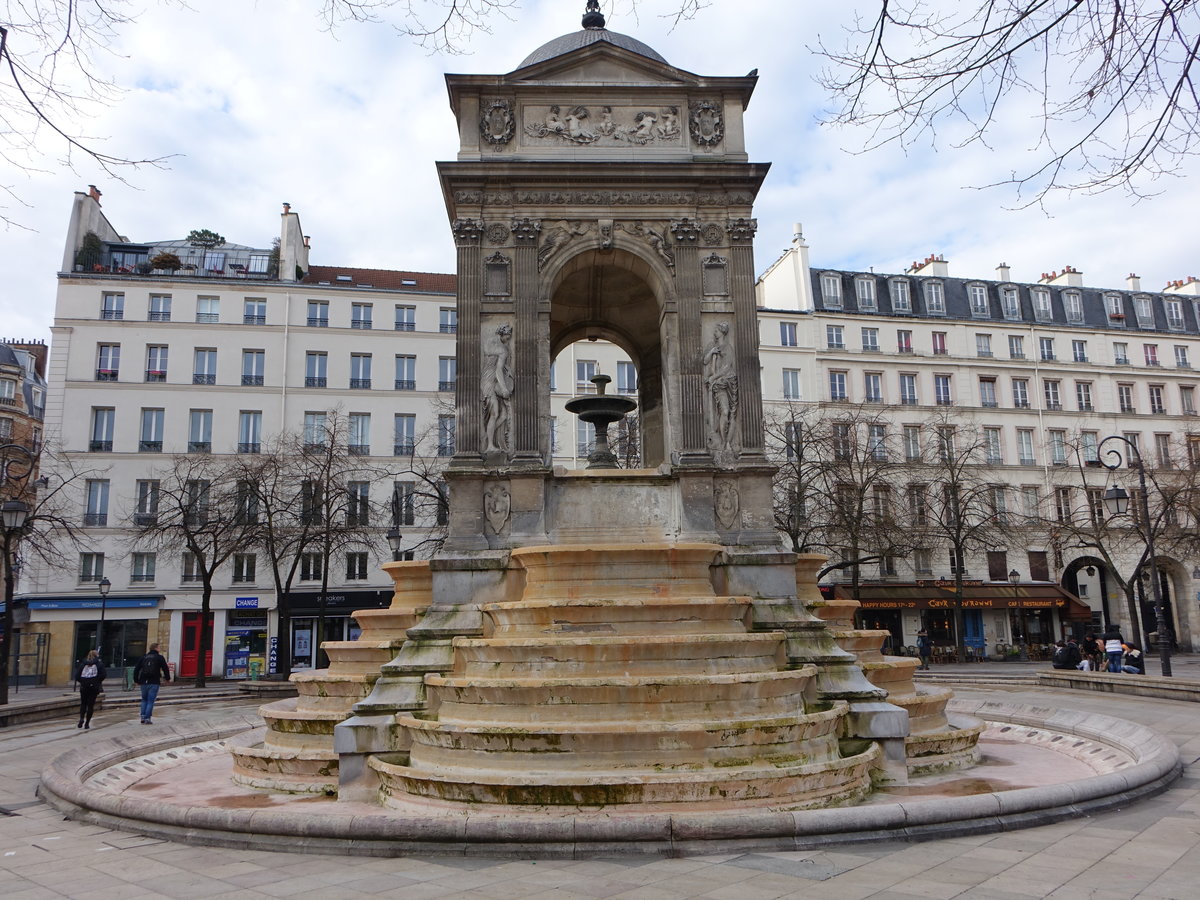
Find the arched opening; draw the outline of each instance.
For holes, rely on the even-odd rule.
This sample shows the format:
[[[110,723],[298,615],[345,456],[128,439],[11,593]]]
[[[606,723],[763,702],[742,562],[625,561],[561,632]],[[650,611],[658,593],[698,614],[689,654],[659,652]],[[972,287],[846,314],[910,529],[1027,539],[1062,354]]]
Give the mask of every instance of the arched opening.
[[[1121,590],[1109,569],[1099,557],[1083,556],[1073,560],[1064,568],[1060,585],[1092,610],[1093,616],[1090,628],[1096,631],[1101,631],[1114,621],[1111,602],[1123,603]]]
[[[627,380],[624,387],[635,391],[638,404],[636,415],[637,440],[628,439],[626,445],[637,445],[640,467],[656,467],[666,459],[668,421],[664,401],[664,369],[661,331],[663,300],[661,286],[664,280],[655,267],[629,251],[593,249],[570,258],[552,278],[550,293],[549,352],[559,393],[564,389],[564,376],[571,379],[569,390],[580,393],[592,390],[579,363],[594,362],[599,370],[613,378],[609,391],[623,388],[617,362],[630,363],[634,377],[632,388]],[[566,436],[565,427],[575,434],[576,422],[559,421],[560,447]],[[592,343],[597,352],[578,349]],[[610,368],[605,368],[601,360],[607,360]],[[571,360],[567,372],[564,360]]]
[[[584,468],[594,446],[595,438],[594,427],[565,410],[565,403],[574,396],[596,393],[596,387],[590,379],[599,373],[611,378],[605,393],[639,397],[640,376],[636,365],[619,345],[598,335],[593,339],[578,340],[564,347],[551,360],[550,388],[551,392],[551,452],[555,463],[570,468]],[[639,408],[609,429],[610,444],[621,468],[632,469],[642,468],[644,459]]]

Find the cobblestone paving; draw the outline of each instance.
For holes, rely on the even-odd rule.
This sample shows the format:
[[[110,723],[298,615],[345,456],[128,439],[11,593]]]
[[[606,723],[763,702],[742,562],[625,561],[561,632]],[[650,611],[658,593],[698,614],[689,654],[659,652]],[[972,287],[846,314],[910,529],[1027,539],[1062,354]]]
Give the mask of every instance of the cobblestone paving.
[[[0,899],[71,898],[130,900],[142,897],[193,898],[330,898],[394,896],[408,900],[428,898],[518,898],[522,900],[593,898],[770,900],[787,897],[837,900],[925,898],[1120,900],[1133,897],[1194,900],[1200,891],[1200,705],[1129,697],[988,687],[960,689],[962,696],[1002,695],[1005,699],[1041,706],[1063,706],[1131,719],[1157,728],[1180,745],[1187,768],[1183,778],[1170,792],[1119,811],[1016,832],[910,844],[893,842],[807,852],[733,854],[669,860],[523,861],[425,857],[374,859],[192,847],[70,822],[33,797],[38,775],[45,760],[82,742],[141,728],[126,709],[99,714],[91,732],[80,732],[70,720],[0,729]],[[156,708],[156,721],[188,717],[212,709],[210,705]]]

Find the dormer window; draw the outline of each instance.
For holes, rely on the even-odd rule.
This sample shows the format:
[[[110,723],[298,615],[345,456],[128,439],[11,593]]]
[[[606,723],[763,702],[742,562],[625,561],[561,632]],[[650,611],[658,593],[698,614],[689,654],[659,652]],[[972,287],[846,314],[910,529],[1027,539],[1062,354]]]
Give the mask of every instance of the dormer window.
[[[1118,294],[1106,294],[1104,297],[1104,303],[1106,312],[1110,326],[1115,327],[1124,327],[1125,312],[1122,297]]]
[[[822,298],[826,307],[835,308],[842,308],[841,277],[836,274],[830,273],[821,275]]]
[[[1032,292],[1035,319],[1038,321],[1050,321],[1052,317],[1051,295],[1048,290],[1035,288]]]
[[[1154,320],[1150,296],[1140,295],[1134,298],[1135,311],[1137,318],[1137,323],[1139,328],[1154,328]]]
[[[911,312],[911,299],[909,285],[908,281],[903,279],[893,279],[890,283],[890,293],[893,312]]]
[[[945,305],[944,288],[942,283],[937,281],[930,281],[924,283],[923,287],[926,307],[926,312],[931,315],[945,315]]]
[[[1077,324],[1082,324],[1084,320],[1083,306],[1081,294],[1074,291],[1068,291],[1063,294],[1064,307],[1068,323]]]
[[[1008,286],[1000,289],[1001,304],[1004,317],[1008,320],[1020,320],[1021,316],[1018,290],[1016,287]]]
[[[1184,326],[1182,302],[1176,300],[1164,300],[1164,309],[1166,316],[1168,328],[1174,331],[1182,331]]]
[[[860,310],[869,311],[873,311],[877,309],[875,286],[874,280],[866,277],[858,277],[855,281],[857,301]]]
[[[990,310],[986,286],[979,284],[972,284],[968,286],[968,296],[970,305],[971,315],[977,318],[990,318]]]

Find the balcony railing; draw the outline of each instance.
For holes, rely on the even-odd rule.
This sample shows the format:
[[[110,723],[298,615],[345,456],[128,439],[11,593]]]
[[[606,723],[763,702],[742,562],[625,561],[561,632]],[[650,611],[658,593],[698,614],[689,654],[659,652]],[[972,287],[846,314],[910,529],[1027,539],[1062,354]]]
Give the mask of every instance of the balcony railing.
[[[95,380],[99,382],[118,382],[119,370],[115,369],[97,369]]]
[[[415,380],[396,379],[394,383],[395,387],[395,390],[404,391],[412,391],[416,389],[416,384]]]
[[[914,352],[912,346],[899,346],[897,352],[903,354],[911,354]]]
[[[0,397],[0,406],[9,406],[13,407],[17,406],[17,401],[15,397],[2,396],[4,397]]]
[[[447,444],[439,443],[437,450],[438,457],[449,457],[454,455],[454,444]]]
[[[949,406],[954,404],[952,398],[944,397],[942,398],[938,398],[936,402],[940,406]]]
[[[153,573],[135,573],[131,575],[131,582],[136,583],[151,583],[156,579]]]
[[[327,386],[327,378],[323,376],[307,376],[305,379],[305,386],[311,388],[323,388]]]
[[[439,392],[450,392],[456,390],[456,381],[438,381],[438,388]]]
[[[1021,409],[1030,409],[1030,404],[1028,400],[1019,400],[1014,400],[1014,407]]]
[[[1062,409],[1061,402],[1055,401],[1046,401],[1046,410],[1052,410],[1057,411]]]
[[[219,313],[198,312],[196,315],[196,322],[199,324],[215,324],[219,323]]]
[[[1008,358],[1015,360],[1022,360],[1026,359],[1026,355],[1023,353],[1010,353]]]
[[[350,378],[350,389],[370,389],[372,384],[372,379],[368,378]]]
[[[918,399],[915,397],[901,397],[901,405],[914,406],[918,405]]]
[[[445,323],[441,323],[439,326],[439,332],[445,334],[453,334],[457,332],[457,324]]]
[[[195,373],[193,376],[193,384],[198,385],[216,385],[216,378],[215,374],[205,374]]]
[[[101,320],[123,320],[123,310],[117,309],[102,309],[101,314]]]
[[[261,443],[255,442],[238,442],[238,454],[257,454],[261,452]]]
[[[148,314],[148,321],[155,322],[167,322],[171,321],[171,311],[157,311],[151,310]]]
[[[246,375],[244,374],[241,379],[241,384],[244,386],[262,386],[264,383],[264,376],[260,375]]]
[[[1160,367],[1161,365],[1160,361],[1156,359],[1147,359],[1145,364],[1149,367]]]
[[[348,444],[347,448],[349,455],[362,456],[366,456],[370,455],[370,448],[368,444]]]
[[[145,382],[166,382],[166,371],[162,370],[147,370],[145,373]]]
[[[1165,406],[1157,405],[1151,407],[1152,414],[1165,414]]]
[[[266,315],[245,314],[243,318],[243,324],[250,325],[266,325]]]
[[[139,443],[139,452],[143,452],[158,453],[162,452],[163,445],[163,441],[151,441],[141,440]]]
[[[328,327],[329,321],[327,317],[319,317],[309,316],[307,319],[307,323],[308,327]]]
[[[1032,466],[1036,464],[1035,458],[1029,457],[1021,457],[1018,461],[1020,465],[1027,466]]]
[[[415,442],[398,442],[394,444],[394,456],[412,456],[415,452]]]
[[[1114,364],[1119,365],[1129,365],[1130,361],[1128,357],[1118,357],[1114,359]]]
[[[206,453],[211,452],[211,441],[189,441],[188,446],[188,452],[199,453]]]
[[[1088,412],[1094,411],[1094,405],[1091,403],[1079,403],[1079,411]]]
[[[111,452],[113,448],[113,442],[110,440],[106,441],[92,440],[89,444],[89,452]]]
[[[993,358],[993,352],[990,350],[977,350],[977,356],[981,358]]]
[[[991,400],[985,399],[981,401],[981,406],[985,408],[998,408],[998,403],[995,399]]]
[[[1125,413],[1135,413],[1136,411],[1135,407],[1131,405],[1122,404],[1120,407],[1120,412]]]
[[[946,348],[933,347],[933,355],[947,355],[948,351]]]
[[[405,331],[410,332],[415,331],[415,322],[397,321],[394,327],[394,331]]]
[[[366,330],[372,330],[372,319],[360,319],[352,319],[350,325],[351,329]]]
[[[133,517],[134,525],[143,527],[155,525],[158,521],[158,515],[155,513],[135,513]]]
[[[106,513],[88,513],[83,516],[83,525],[91,527],[106,526],[108,517]]]

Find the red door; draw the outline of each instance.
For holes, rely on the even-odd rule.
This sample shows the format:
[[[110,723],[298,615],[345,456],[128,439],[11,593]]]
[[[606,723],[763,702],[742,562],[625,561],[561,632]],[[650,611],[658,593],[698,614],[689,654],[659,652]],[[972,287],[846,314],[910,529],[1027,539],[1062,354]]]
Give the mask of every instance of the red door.
[[[184,613],[182,622],[181,657],[179,662],[178,677],[185,678],[198,675],[201,626],[201,613]],[[212,646],[213,618],[211,612],[207,619],[208,649],[205,655],[205,675],[212,675]]]

